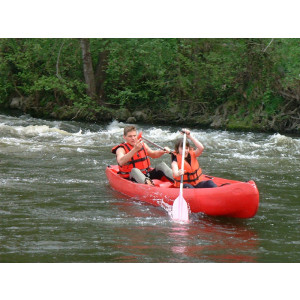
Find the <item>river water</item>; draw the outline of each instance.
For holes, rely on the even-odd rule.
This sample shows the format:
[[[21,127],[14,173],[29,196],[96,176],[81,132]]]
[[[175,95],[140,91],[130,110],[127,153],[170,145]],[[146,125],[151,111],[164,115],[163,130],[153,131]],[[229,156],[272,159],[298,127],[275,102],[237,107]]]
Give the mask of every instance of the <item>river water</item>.
[[[106,165],[115,164],[115,157],[110,153],[111,147],[122,141],[122,130],[125,124],[115,121],[106,125],[89,124],[72,121],[50,121],[32,118],[26,115],[19,117],[0,115],[0,165],[1,169],[0,216],[0,262],[98,262],[137,263],[188,262],[192,263],[221,262],[300,262],[300,172],[300,138],[281,134],[247,133],[197,129],[191,131],[203,143],[205,150],[199,161],[205,174],[243,181],[255,180],[260,193],[260,204],[256,217],[249,219],[216,218],[200,214],[192,214],[190,224],[173,223],[167,211],[126,197],[111,189],[105,176]],[[179,126],[142,126],[143,136],[158,144],[172,148],[179,134]],[[170,157],[166,155],[152,163],[164,161],[170,165]]]

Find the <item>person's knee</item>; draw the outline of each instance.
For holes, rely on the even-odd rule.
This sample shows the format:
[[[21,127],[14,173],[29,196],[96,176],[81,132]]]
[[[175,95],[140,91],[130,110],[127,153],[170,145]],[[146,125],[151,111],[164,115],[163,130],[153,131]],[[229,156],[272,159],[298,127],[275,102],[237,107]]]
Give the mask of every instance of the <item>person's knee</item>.
[[[170,173],[172,177],[172,170],[165,162],[161,162],[163,163],[159,163],[156,167],[156,170],[161,171],[168,176],[170,176]]]
[[[163,162],[159,163],[156,167],[155,166],[156,170],[164,171],[168,169],[169,168],[166,164],[165,162]]]
[[[195,187],[198,188],[213,188],[218,186],[211,180],[207,180],[209,181],[203,181],[198,183]]]
[[[207,180],[209,181],[204,182],[203,187],[206,188],[213,188],[218,186],[211,180]]]
[[[135,181],[139,183],[144,183],[145,177],[145,175],[137,168],[133,168],[130,173],[130,179]]]
[[[137,168],[133,168],[130,173],[130,177],[131,176],[137,175],[142,172]]]
[[[162,176],[163,175],[172,182],[174,182],[173,178],[173,174],[172,169],[164,162],[159,163],[155,168],[158,171],[162,172]]]
[[[183,188],[193,188],[195,187],[190,184],[183,184]]]
[[[210,179],[207,183],[207,187],[209,188],[213,188],[218,186],[211,180]]]

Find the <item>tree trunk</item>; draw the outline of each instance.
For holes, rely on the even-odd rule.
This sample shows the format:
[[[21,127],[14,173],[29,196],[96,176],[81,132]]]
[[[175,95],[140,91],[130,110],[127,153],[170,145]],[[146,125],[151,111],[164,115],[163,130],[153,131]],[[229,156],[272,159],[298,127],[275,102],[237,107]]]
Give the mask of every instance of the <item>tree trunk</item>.
[[[100,103],[103,103],[105,101],[104,84],[106,75],[106,71],[108,62],[108,56],[109,52],[110,51],[106,50],[102,52],[100,52],[96,69],[96,76],[95,74],[96,81],[96,90],[98,97]]]
[[[87,93],[92,99],[96,99],[96,90],[95,77],[93,69],[92,60],[90,50],[90,45],[89,40],[85,38],[81,38],[80,41],[81,51],[82,49],[83,66],[85,81],[87,85]]]

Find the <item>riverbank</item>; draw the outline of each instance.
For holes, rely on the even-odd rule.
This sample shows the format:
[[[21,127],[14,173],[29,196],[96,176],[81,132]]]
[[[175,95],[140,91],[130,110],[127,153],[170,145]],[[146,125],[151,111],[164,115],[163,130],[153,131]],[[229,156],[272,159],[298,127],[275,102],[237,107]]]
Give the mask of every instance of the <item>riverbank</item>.
[[[29,98],[15,97],[5,105],[1,104],[0,109],[9,114],[28,114],[34,117],[57,120],[72,120],[96,123],[105,123],[114,120],[129,123],[140,123],[158,125],[163,124],[180,125],[196,127],[240,131],[270,132],[291,133],[300,134],[300,109],[295,102],[289,102],[288,105],[272,111],[269,107],[265,107],[264,103],[257,107],[250,107],[246,101],[228,101],[218,107],[213,111],[205,110],[205,107],[200,111],[191,112],[191,110],[185,112],[175,105],[171,107],[159,110],[150,108],[140,109],[133,111],[126,108],[114,108],[107,106],[98,106],[85,107],[65,106],[59,107],[51,105],[51,102],[44,106],[37,105]]]
[[[0,106],[6,109],[12,109],[40,118],[58,120],[71,120],[98,123],[109,122],[113,119],[129,123],[170,124],[230,130],[294,133],[300,133],[300,109],[299,60],[300,54],[299,39],[253,39],[0,39],[0,82]]]

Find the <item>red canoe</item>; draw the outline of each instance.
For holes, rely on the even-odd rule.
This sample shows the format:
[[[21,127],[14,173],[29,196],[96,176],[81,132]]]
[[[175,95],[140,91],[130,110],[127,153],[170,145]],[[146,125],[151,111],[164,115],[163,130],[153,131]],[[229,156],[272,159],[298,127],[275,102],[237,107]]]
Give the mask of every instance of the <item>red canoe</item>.
[[[189,206],[190,212],[197,213],[201,212],[211,216],[224,216],[240,218],[250,218],[254,216],[258,210],[259,200],[259,193],[254,181],[243,182],[213,177],[206,175],[207,179],[212,179],[219,187],[213,188],[183,189],[183,196]],[[118,175],[118,166],[114,165],[106,167],[106,175],[112,188],[127,196],[149,203],[156,206],[162,206],[165,204],[172,205],[174,200],[179,196],[179,188],[174,188],[172,183],[165,178],[161,180],[154,180],[155,186],[140,184],[125,179]]]

